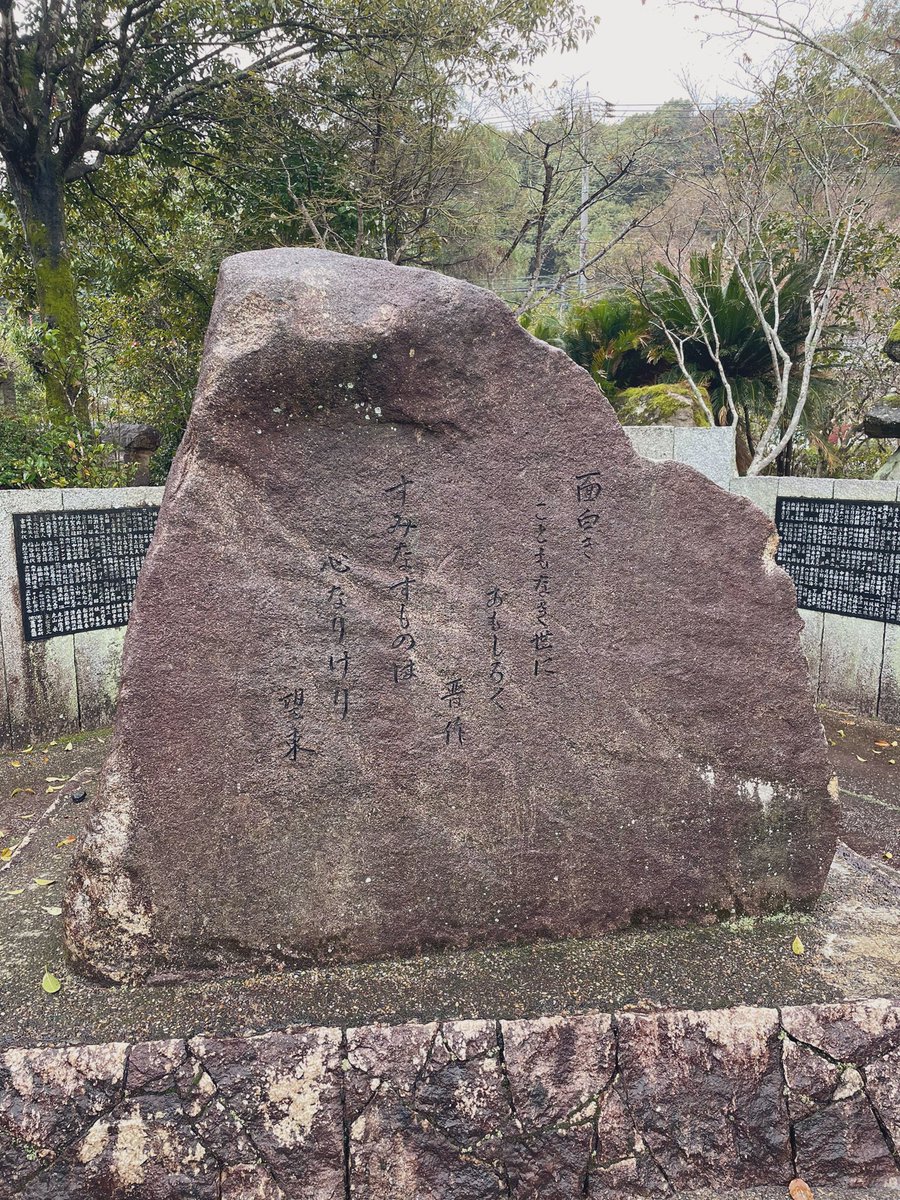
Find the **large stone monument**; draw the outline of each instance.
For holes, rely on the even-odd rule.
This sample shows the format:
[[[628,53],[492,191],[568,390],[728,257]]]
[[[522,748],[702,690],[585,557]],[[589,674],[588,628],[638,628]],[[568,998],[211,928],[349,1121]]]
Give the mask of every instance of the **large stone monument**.
[[[561,352],[531,338],[493,294],[437,274],[303,249],[241,254],[223,264],[194,411],[171,476],[129,624],[116,732],[89,830],[80,847],[66,900],[67,945],[77,967],[115,982],[255,963],[308,964],[404,955],[425,949],[591,934],[647,919],[702,920],[810,903],[820,892],[834,849],[836,816],[821,728],[811,700],[790,579],[774,564],[774,528],[761,512],[684,467],[639,460],[593,381]]]

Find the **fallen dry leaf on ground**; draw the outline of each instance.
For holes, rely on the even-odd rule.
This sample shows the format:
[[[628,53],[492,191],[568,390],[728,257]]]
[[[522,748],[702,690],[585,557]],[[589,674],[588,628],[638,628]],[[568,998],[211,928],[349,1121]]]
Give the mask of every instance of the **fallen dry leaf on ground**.
[[[791,947],[794,954],[799,956],[805,952],[805,946],[798,934],[794,939]]]
[[[789,1194],[792,1200],[814,1200],[814,1196],[812,1191],[808,1184],[803,1180],[799,1178],[794,1178],[789,1185]]]

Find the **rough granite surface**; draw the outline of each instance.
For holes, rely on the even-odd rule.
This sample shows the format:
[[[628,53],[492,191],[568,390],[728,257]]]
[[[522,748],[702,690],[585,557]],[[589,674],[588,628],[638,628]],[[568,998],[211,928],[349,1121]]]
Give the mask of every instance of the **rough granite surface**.
[[[393,957],[426,948],[461,947],[593,934],[650,918],[694,920],[808,904],[820,893],[834,851],[836,812],[820,722],[812,705],[791,581],[773,562],[773,526],[755,507],[677,464],[641,461],[591,379],[561,352],[531,338],[496,296],[445,276],[322,252],[285,250],[238,255],[223,264],[191,421],[172,471],[129,623],[115,737],[88,832],[80,843],[66,900],[66,946],[77,968],[113,982],[275,962],[298,966]]]
[[[677,1195],[786,1197],[789,1181],[802,1177],[819,1200],[848,1195],[889,1196],[900,1190],[900,1008],[886,1000],[820,1006],[575,1015],[516,1021],[472,1020],[342,1029],[308,1027],[268,1034],[4,1051],[0,1056],[0,1200],[512,1200],[618,1200]]]

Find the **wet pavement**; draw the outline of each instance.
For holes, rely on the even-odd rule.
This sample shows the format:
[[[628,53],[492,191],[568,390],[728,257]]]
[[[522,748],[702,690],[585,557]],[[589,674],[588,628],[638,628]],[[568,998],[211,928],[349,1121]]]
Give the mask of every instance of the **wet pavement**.
[[[900,728],[824,709],[821,714],[829,745],[829,755],[840,782],[845,841],[861,854],[878,857],[900,870]]]
[[[241,977],[129,988],[111,988],[84,981],[67,970],[61,944],[61,895],[75,839],[88,814],[109,735],[102,732],[40,743],[0,758],[0,1045],[62,1044],[261,1030],[299,1024],[355,1024],[469,1017],[525,1017],[551,1013],[654,1007],[709,1008],[741,1003],[778,1006],[868,996],[900,996],[900,744],[900,729],[834,713],[822,713],[833,763],[842,784],[845,846],[839,849],[824,895],[813,912],[734,921],[707,927],[642,926],[600,938],[497,949],[427,954],[397,962],[249,974]],[[46,969],[60,978],[62,989],[50,996],[40,986]],[[66,782],[75,776],[88,798],[76,803]],[[798,934],[806,949],[798,956],[791,947]]]

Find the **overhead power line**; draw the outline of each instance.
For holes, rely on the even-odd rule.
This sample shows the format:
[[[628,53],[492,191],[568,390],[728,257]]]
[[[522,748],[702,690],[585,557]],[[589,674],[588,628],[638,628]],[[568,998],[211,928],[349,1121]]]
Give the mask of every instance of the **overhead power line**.
[[[621,104],[594,100],[591,105],[591,112],[597,119],[613,123],[629,116],[650,114],[673,103],[682,102],[679,97],[673,100],[656,103],[637,103]],[[511,117],[499,113],[479,117],[480,121],[500,131],[511,131],[517,127],[516,121]],[[558,115],[564,105],[526,109],[529,119],[551,119]],[[710,102],[698,105],[686,99],[682,103],[693,109],[699,108],[705,111],[711,111],[718,107],[716,102]]]

